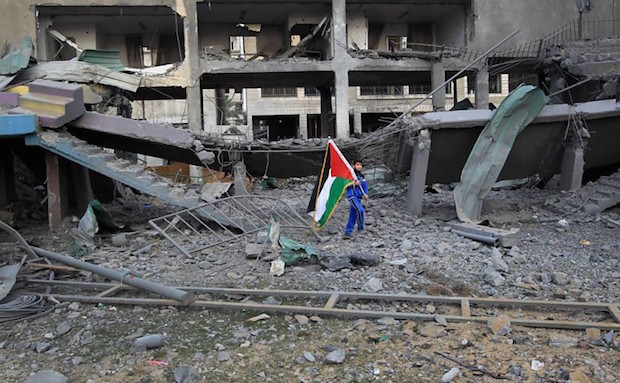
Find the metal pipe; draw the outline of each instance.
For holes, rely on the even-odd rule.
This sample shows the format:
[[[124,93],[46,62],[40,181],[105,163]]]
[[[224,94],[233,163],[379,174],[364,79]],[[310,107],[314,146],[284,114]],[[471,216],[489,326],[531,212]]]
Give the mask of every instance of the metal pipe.
[[[500,241],[498,238],[488,235],[484,235],[475,233],[471,233],[458,230],[452,229],[452,232],[467,238],[487,244],[495,246],[499,245]]]
[[[35,247],[31,247],[36,254],[56,261],[61,263],[97,274],[143,290],[158,294],[180,302],[184,305],[190,304],[196,299],[193,293],[170,287],[151,281],[142,279],[136,276],[130,274],[108,269],[103,267],[82,261],[63,255]]]

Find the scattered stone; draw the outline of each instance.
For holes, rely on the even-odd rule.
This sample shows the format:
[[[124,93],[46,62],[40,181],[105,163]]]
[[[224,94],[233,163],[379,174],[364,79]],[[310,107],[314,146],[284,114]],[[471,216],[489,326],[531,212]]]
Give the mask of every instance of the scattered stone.
[[[568,284],[570,282],[569,281],[566,274],[561,272],[555,272],[551,274],[551,278],[554,283],[560,286],[564,286]]]
[[[507,263],[502,259],[502,255],[500,251],[495,246],[492,250],[492,262],[493,266],[496,270],[505,272],[509,272],[509,267]]]
[[[493,317],[489,319],[487,324],[489,329],[491,330],[493,334],[500,336],[504,336],[510,333],[512,330],[510,319],[506,316],[502,315],[503,316]]]
[[[263,299],[262,304],[269,305],[281,305],[279,304],[281,303],[272,296],[268,296],[264,301]]]
[[[204,150],[197,152],[196,155],[201,162],[206,165],[213,163],[215,160],[215,154],[212,152]]]
[[[603,337],[603,340],[608,344],[613,344],[614,338],[614,332],[613,330],[609,330]]]
[[[370,278],[362,287],[362,290],[369,292],[377,292],[383,289],[383,285],[380,279],[376,278],[372,277],[374,278]]]
[[[431,338],[437,338],[445,336],[447,333],[445,329],[433,323],[429,323],[421,327],[419,331],[420,335]]]
[[[391,317],[384,317],[377,320],[377,322],[378,324],[388,326],[394,325],[399,323],[395,318]]]
[[[451,369],[446,373],[442,376],[441,381],[443,383],[451,382],[459,373],[459,368],[455,367]]]
[[[334,272],[339,271],[345,269],[354,269],[354,267],[349,257],[344,257],[341,256],[337,257],[331,257],[331,258],[328,263],[323,265],[330,271]]]
[[[299,324],[304,325],[308,324],[309,320],[309,319],[307,316],[299,314],[298,314],[293,317],[297,320],[297,321]]]
[[[550,335],[549,340],[549,346],[552,347],[564,348],[569,347],[574,347],[577,343],[577,339],[576,339],[562,335]]]
[[[563,219],[560,220],[556,222],[556,226],[561,229],[565,229],[564,230],[568,229],[569,225],[569,223],[567,220]]]
[[[220,362],[224,362],[230,360],[231,356],[229,355],[231,354],[226,351],[219,351],[217,355],[217,361]]]
[[[264,313],[259,315],[248,319],[247,321],[250,322],[255,322],[268,319],[272,318],[268,315]]]
[[[336,350],[329,352],[326,356],[326,362],[334,364],[340,364],[344,362],[345,360],[346,355],[344,350],[340,349],[336,349]]]
[[[409,239],[404,239],[401,243],[400,247],[400,251],[403,252],[408,252],[412,250],[413,249],[413,245],[412,241],[408,240]]]
[[[447,321],[443,315],[435,315],[434,318],[437,323],[442,326],[447,327],[448,325]]]
[[[23,383],[68,383],[69,379],[65,376],[55,371],[51,370],[42,370],[31,376],[26,379]]]
[[[56,328],[56,330],[57,336],[61,336],[69,332],[72,328],[72,326],[67,322],[63,322],[59,324],[58,324]]]
[[[352,264],[362,266],[373,266],[377,265],[380,261],[380,257],[378,254],[362,253],[354,252],[349,255],[350,260]]]
[[[76,356],[71,359],[73,366],[77,366],[80,365],[83,359],[81,356]]]
[[[425,308],[425,312],[431,314],[435,313],[436,311],[436,307],[432,304],[427,304]]]
[[[118,247],[126,246],[127,245],[129,241],[127,237],[126,233],[122,233],[112,236],[111,241],[112,245]]]
[[[74,311],[78,311],[80,306],[79,307],[79,303],[75,302],[71,303],[68,307],[69,309]]]
[[[597,328],[588,328],[585,330],[586,336],[587,338],[593,340],[597,340],[601,338],[601,330]]]
[[[318,322],[322,322],[324,320],[321,317],[317,316],[311,316],[309,319],[310,321],[318,323]]]
[[[200,381],[201,377],[195,367],[189,366],[181,366],[183,367],[178,367],[174,369],[174,375],[175,383],[196,383]]]
[[[303,356],[307,361],[311,362],[315,362],[316,360],[315,356],[311,353],[306,351],[303,352]]]
[[[492,269],[487,269],[483,277],[485,281],[486,282],[491,285],[491,286],[496,287],[502,286],[505,282],[505,278],[498,272]]]
[[[569,373],[569,378],[570,382],[575,383],[591,383],[590,379],[586,374],[579,370],[574,371]]]
[[[41,353],[47,350],[50,346],[50,344],[45,342],[37,342],[35,346],[35,349],[37,353]]]
[[[258,258],[261,254],[263,249],[263,245],[259,244],[252,243],[248,244],[247,243],[245,250],[245,254],[247,259],[254,259]]]

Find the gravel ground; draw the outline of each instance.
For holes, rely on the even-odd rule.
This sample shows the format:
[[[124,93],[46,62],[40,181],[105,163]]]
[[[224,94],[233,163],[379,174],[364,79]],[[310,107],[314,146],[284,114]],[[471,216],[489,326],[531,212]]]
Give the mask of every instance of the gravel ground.
[[[587,331],[537,329],[504,324],[444,323],[441,316],[458,314],[456,307],[437,304],[394,304],[353,300],[339,302],[338,308],[412,311],[436,315],[435,324],[403,320],[314,317],[271,312],[268,318],[248,322],[261,311],[207,310],[192,308],[65,304],[40,317],[0,327],[0,381],[21,382],[34,373],[51,368],[75,382],[248,382],[259,381],[290,382],[397,382],[478,381],[573,382],[618,382],[619,343],[616,334],[591,329]],[[102,235],[101,245],[86,259],[111,268],[145,273],[157,271],[150,279],[170,285],[265,289],[281,289],[418,294],[618,303],[620,299],[620,228],[609,221],[619,221],[617,206],[597,216],[582,217],[569,215],[560,220],[556,213],[546,209],[545,201],[563,196],[555,190],[526,189],[497,191],[490,194],[484,216],[495,228],[518,228],[516,247],[494,248],[453,234],[448,223],[456,220],[451,190],[438,186],[425,195],[423,217],[410,217],[399,198],[377,198],[367,202],[367,228],[348,241],[341,238],[349,207],[344,201],[321,234],[326,241],[319,242],[304,231],[281,231],[299,242],[310,242],[322,257],[320,262],[312,260],[286,267],[282,277],[270,276],[270,262],[245,258],[246,245],[261,241],[254,235],[185,256],[150,229],[144,220],[164,213],[168,209],[139,200],[107,207],[117,220],[129,223],[135,232],[126,246],[112,247],[109,235]],[[479,316],[600,321],[609,319],[604,313],[558,313],[482,307],[471,313]],[[63,253],[71,241],[69,232],[76,224],[67,220],[64,231],[48,235],[43,222],[18,225],[20,232],[30,243]],[[275,196],[303,213],[312,185],[299,181],[274,190],[255,190],[257,194]],[[335,258],[354,255],[379,259],[377,265],[353,266],[332,272],[324,266]],[[165,346],[144,351],[132,349],[135,338],[154,333],[164,334]],[[10,264],[23,254],[5,237],[0,237],[1,260]],[[304,299],[296,300],[273,297],[253,299],[278,304],[321,305],[325,302]],[[100,277],[83,272],[59,272],[56,279],[100,281]],[[47,278],[47,273],[25,266],[19,277]],[[18,281],[14,292],[41,292],[43,288]],[[96,294],[92,292],[54,288],[53,293]],[[136,256],[131,251],[155,243],[151,250]],[[460,365],[448,358],[458,358]]]

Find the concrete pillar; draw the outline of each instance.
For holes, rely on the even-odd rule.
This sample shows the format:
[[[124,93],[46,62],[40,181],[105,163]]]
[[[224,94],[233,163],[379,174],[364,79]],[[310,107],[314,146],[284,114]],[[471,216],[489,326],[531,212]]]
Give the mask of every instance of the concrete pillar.
[[[75,163],[70,164],[72,179],[72,183],[73,187],[72,190],[75,195],[75,202],[77,206],[77,211],[81,213],[85,212],[89,204],[94,198],[94,196],[91,185],[89,171],[88,169]]]
[[[198,132],[202,131],[202,93],[200,87],[200,79],[201,75],[199,51],[200,52],[198,33],[198,25],[197,6],[195,0],[184,0],[184,5],[186,13],[184,19],[185,56],[185,60],[189,67],[190,74],[188,80],[188,85],[186,89],[186,93],[189,129],[193,132]]]
[[[362,120],[361,111],[358,110],[354,110],[354,132],[357,134],[362,134]]]
[[[244,162],[238,162],[233,165],[233,183],[235,195],[245,195],[249,194],[246,187],[247,171]]]
[[[298,137],[302,139],[307,139],[308,135],[307,128],[307,124],[308,118],[306,113],[300,113],[299,118],[299,124]]]
[[[336,137],[343,138],[349,137],[349,97],[348,92],[349,82],[348,75],[350,58],[347,52],[346,17],[346,0],[332,0],[332,50],[333,54],[332,65],[335,74],[336,118]]]
[[[407,196],[407,210],[413,215],[420,216],[422,212],[423,194],[424,196],[426,178],[430,153],[431,141],[430,130],[424,129],[419,132],[415,142],[413,152],[411,164],[409,186]]]
[[[431,86],[433,90],[438,87],[445,82],[445,72],[443,64],[441,60],[432,64],[431,77]],[[433,111],[445,111],[446,99],[445,85],[432,96],[432,101]]]
[[[50,230],[54,231],[60,229],[62,220],[61,191],[60,168],[60,162],[58,156],[46,150],[46,162],[47,184],[48,221]]]
[[[49,53],[50,49],[50,38],[48,34],[47,29],[52,25],[51,16],[47,15],[42,15],[39,13],[37,17],[36,24],[36,39],[35,43],[36,53],[36,57],[39,62],[49,61],[51,58]]]
[[[574,144],[566,147],[563,154],[561,169],[560,184],[560,188],[563,190],[580,190],[582,183],[585,163],[584,160],[584,152],[581,146]]]
[[[328,86],[319,86],[318,88],[320,95],[321,121],[321,137],[325,138],[328,137],[335,137],[335,132],[333,128],[332,115],[332,97],[331,88]]]
[[[5,147],[4,146],[0,152],[0,208],[16,200],[15,183],[13,164],[13,154],[11,150]]]
[[[475,85],[475,109],[488,109],[489,101],[489,77],[488,68],[485,64],[476,72]]]
[[[335,84],[336,96],[335,100],[336,106],[336,137],[341,138],[345,138],[349,137],[349,105],[348,82],[348,71],[344,70],[340,70],[335,73]]]

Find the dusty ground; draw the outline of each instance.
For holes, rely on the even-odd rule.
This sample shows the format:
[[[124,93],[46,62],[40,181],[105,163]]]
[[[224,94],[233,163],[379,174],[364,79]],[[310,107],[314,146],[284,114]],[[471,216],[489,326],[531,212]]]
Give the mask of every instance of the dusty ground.
[[[204,382],[245,382],[262,381],[285,382],[438,382],[452,367],[460,368],[453,382],[496,381],[492,376],[508,381],[545,382],[617,382],[620,378],[617,367],[620,360],[617,333],[536,329],[516,326],[506,335],[494,335],[486,324],[465,323],[427,326],[419,321],[373,320],[269,314],[269,318],[254,322],[247,320],[262,313],[188,308],[66,304],[39,318],[0,326],[0,381],[21,382],[36,371],[52,368],[76,382],[175,382],[174,369],[189,365]],[[276,289],[366,291],[364,285],[373,277],[381,283],[380,293],[396,293],[577,301],[620,302],[620,228],[605,219],[618,220],[619,208],[608,210],[599,216],[583,217],[567,216],[568,225],[558,227],[556,213],[544,209],[547,199],[562,197],[558,191],[533,189],[493,192],[486,218],[497,227],[520,228],[517,247],[497,250],[503,263],[493,259],[494,249],[451,233],[447,223],[455,218],[451,191],[438,188],[439,193],[425,194],[425,215],[419,219],[407,216],[399,199],[375,199],[367,205],[367,230],[346,242],[341,236],[348,207],[343,203],[323,233],[327,240],[321,244],[301,231],[281,233],[313,244],[325,260],[357,252],[380,256],[380,264],[330,272],[315,261],[286,268],[283,277],[269,276],[269,263],[245,259],[245,244],[255,241],[254,236],[194,254],[189,258],[150,231],[144,220],[165,211],[135,200],[132,204],[107,206],[116,219],[130,223],[137,232],[126,246],[114,247],[105,235],[97,251],[86,258],[111,268],[132,270],[142,273],[159,270],[151,279],[171,285]],[[67,232],[77,224],[67,221],[64,232],[48,235],[44,222],[30,223],[19,228],[26,239],[50,250],[65,252],[71,240]],[[475,310],[474,315],[610,321],[604,313],[553,313],[494,308]],[[442,315],[457,314],[456,308],[438,304],[393,306],[377,302],[340,301],[339,308],[398,310]],[[310,184],[289,182],[284,189],[256,192],[275,196],[304,212]],[[133,340],[144,334],[163,333],[166,346],[143,352],[132,351]],[[0,243],[4,263],[22,256],[12,242]],[[98,277],[82,273],[60,273],[56,279],[99,281]],[[275,303],[321,306],[324,302],[313,300],[284,300],[277,298]],[[43,292],[42,287],[18,282],[18,292]],[[130,255],[132,250],[154,242],[157,246],[138,256]],[[327,355],[335,351],[345,358],[339,363],[329,363]],[[489,373],[474,372],[439,354],[459,359],[463,364]],[[20,277],[32,276],[36,269],[24,268]],[[97,293],[54,288],[53,292]],[[534,360],[545,364],[537,371],[531,368]],[[35,277],[47,277],[41,271]]]

